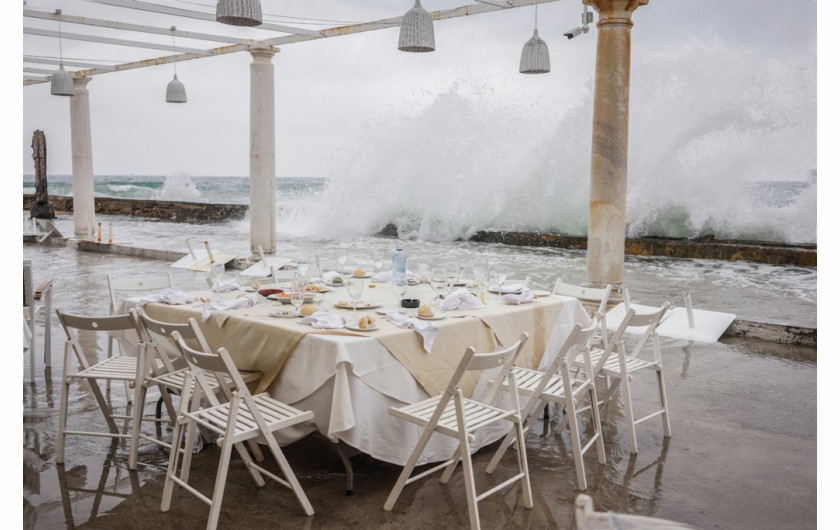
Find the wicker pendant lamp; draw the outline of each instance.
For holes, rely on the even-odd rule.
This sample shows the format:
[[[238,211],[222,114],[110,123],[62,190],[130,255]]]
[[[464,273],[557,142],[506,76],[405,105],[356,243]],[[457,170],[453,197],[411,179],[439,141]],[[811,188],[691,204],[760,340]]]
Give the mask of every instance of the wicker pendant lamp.
[[[226,24],[236,26],[256,26],[262,24],[262,13],[260,0],[218,0],[216,10],[216,21]]]
[[[66,96],[74,96],[74,88],[72,78],[68,72],[63,68],[63,59],[60,18],[58,24],[60,52],[60,64],[58,70],[51,75],[51,95]],[[62,14],[60,9],[55,12],[57,16]]]
[[[538,74],[550,72],[550,66],[549,51],[546,43],[539,37],[537,27],[537,4],[535,4],[535,28],[532,38],[527,41],[523,47],[520,63],[520,73],[529,74]]]
[[[187,99],[184,84],[178,80],[176,62],[173,61],[174,77],[168,84],[166,90],[166,103],[186,103]],[[174,34],[176,27],[172,25],[171,29],[173,32],[173,54],[175,51],[175,38]]]
[[[421,5],[419,0],[415,0],[415,4],[402,18],[399,37],[398,50],[409,52],[429,52],[434,51],[435,47],[433,22],[430,14]]]

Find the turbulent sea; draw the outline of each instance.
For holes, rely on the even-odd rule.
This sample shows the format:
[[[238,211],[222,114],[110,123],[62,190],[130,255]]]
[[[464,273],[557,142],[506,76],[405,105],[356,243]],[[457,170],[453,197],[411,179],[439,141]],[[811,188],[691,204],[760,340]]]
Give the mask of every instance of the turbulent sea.
[[[681,306],[685,292],[692,292],[693,307],[735,313],[738,317],[817,326],[817,271],[813,268],[778,266],[741,262],[626,256],[624,280],[636,300],[657,305],[666,299]],[[335,257],[349,251],[348,266],[354,262],[369,266],[379,257],[386,258],[393,250],[394,240],[373,236],[389,218],[374,221],[363,212],[376,208],[376,200],[366,194],[337,194],[327,178],[277,178],[277,255],[298,260],[312,260],[317,255],[326,267],[335,267]],[[569,283],[584,283],[586,274],[586,251],[474,243],[453,238],[448,226],[407,215],[391,217],[404,237],[409,269],[416,269],[422,256],[434,267],[455,261],[468,269],[479,260],[494,268],[507,270],[509,278],[518,279],[530,274],[536,288],[550,289],[558,277]],[[116,242],[147,248],[187,252],[187,238],[200,250],[202,240],[209,240],[214,248],[241,256],[250,256],[248,218],[220,224],[177,223],[130,217],[97,215],[97,220],[114,229]],[[232,204],[248,204],[249,188],[247,177],[156,177],[140,176],[106,177],[95,177],[96,196]],[[802,182],[782,183],[757,183],[747,192],[758,208],[786,209],[811,187]],[[48,182],[50,195],[72,195],[70,176],[50,176]],[[65,237],[73,237],[73,216],[60,215],[55,224]],[[34,178],[23,176],[23,193],[34,193]],[[25,233],[32,223],[26,218],[23,223]],[[410,196],[405,198],[407,206],[412,206]],[[495,227],[472,224],[479,229]]]

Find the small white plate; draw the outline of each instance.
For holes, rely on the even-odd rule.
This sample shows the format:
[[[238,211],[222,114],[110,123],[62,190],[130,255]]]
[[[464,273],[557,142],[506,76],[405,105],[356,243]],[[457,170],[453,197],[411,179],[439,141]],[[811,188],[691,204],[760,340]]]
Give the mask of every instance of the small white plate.
[[[319,286],[319,288],[317,289],[307,289],[307,293],[321,294],[322,293],[330,292],[333,290],[331,287],[325,286]]]
[[[375,325],[371,327],[363,328],[359,327],[357,323],[349,323],[349,322],[344,326],[348,329],[355,331],[365,332],[370,331],[374,331],[380,328],[379,327]]]
[[[549,291],[545,290],[531,290],[532,293],[537,296],[542,297],[549,296],[553,294]]]
[[[446,318],[446,315],[442,313],[435,313],[435,315],[430,317],[426,316],[422,316],[418,314],[414,315],[418,318],[422,320],[438,320]]]
[[[346,280],[359,279],[365,279],[370,278],[374,275],[371,273],[366,273],[362,276],[356,276],[351,273],[350,273],[346,275],[345,282]]]
[[[487,291],[496,294],[517,294],[517,295],[522,293],[522,289],[511,291],[507,290],[503,285],[501,291],[498,286],[494,287],[489,287]]]
[[[285,310],[283,311],[279,311],[268,313],[268,316],[276,318],[298,318],[302,316],[296,312],[292,311]]]
[[[377,300],[359,300],[355,305],[356,309],[362,310],[378,308],[382,306],[381,302]],[[335,307],[346,309],[353,309],[354,304],[349,301],[339,301],[334,303]]]
[[[287,295],[285,296],[280,296],[273,294],[266,297],[270,299],[281,302],[283,304],[291,304],[291,297]],[[304,303],[311,303],[315,299],[316,295],[309,293],[304,296]]]
[[[392,308],[381,308],[376,310],[376,313],[380,315],[385,315],[392,312],[396,312],[404,315],[404,311],[402,309]]]

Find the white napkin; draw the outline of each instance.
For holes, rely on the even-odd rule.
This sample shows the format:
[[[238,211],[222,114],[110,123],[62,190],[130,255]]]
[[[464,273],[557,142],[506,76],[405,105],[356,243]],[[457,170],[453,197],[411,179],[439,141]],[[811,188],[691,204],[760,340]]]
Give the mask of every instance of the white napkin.
[[[214,292],[221,293],[239,290],[239,286],[233,279],[228,281],[224,281],[217,284],[212,289]]]
[[[325,311],[315,311],[312,315],[302,318],[297,321],[300,324],[310,324],[312,327],[320,329],[339,329],[344,327],[346,323],[345,319],[338,315]]]
[[[449,295],[441,302],[440,309],[447,311],[449,310],[464,309],[477,309],[485,307],[484,303],[480,301],[477,297],[468,292],[468,290],[463,288],[456,290]]]
[[[260,302],[260,295],[256,293],[251,293],[239,297],[232,300],[212,302],[207,302],[203,303],[203,307],[202,322],[206,322],[214,312],[218,311],[222,311],[231,309],[248,308]],[[219,325],[223,324],[219,321]]]
[[[518,293],[523,290],[528,289],[522,284],[511,284],[509,285],[502,285],[500,289],[498,285],[493,286],[493,289],[501,294]]]
[[[521,294],[505,294],[502,298],[502,302],[506,304],[517,305],[524,303],[529,303],[533,301],[534,297],[533,293],[529,289],[525,289]]]
[[[137,307],[141,307],[148,303],[163,303],[171,305],[178,305],[190,303],[197,301],[198,299],[178,289],[172,288],[165,288],[159,293],[143,297],[137,302]]]
[[[427,353],[431,352],[435,340],[439,330],[439,326],[435,323],[414,318],[407,316],[396,311],[391,311],[385,314],[385,318],[401,328],[411,328],[423,338],[423,345],[424,349]]]

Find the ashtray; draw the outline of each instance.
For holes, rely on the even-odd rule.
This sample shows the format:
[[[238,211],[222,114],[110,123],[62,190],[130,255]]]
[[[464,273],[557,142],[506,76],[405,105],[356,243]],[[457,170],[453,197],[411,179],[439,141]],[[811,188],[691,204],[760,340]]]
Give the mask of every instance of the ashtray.
[[[405,308],[418,308],[421,302],[417,299],[402,299],[401,302],[401,306]]]

